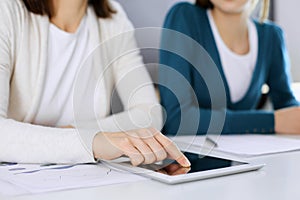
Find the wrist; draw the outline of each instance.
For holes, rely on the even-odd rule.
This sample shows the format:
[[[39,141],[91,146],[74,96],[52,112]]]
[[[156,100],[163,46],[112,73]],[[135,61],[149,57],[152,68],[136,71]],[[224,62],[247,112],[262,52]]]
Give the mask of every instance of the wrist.
[[[280,112],[279,111],[275,111],[274,114],[274,129],[276,133],[280,132],[280,120],[281,122],[280,117]]]
[[[93,139],[92,148],[94,157],[96,160],[100,158],[99,151],[99,147],[101,139],[102,136],[103,138],[103,134],[100,132],[96,134]]]

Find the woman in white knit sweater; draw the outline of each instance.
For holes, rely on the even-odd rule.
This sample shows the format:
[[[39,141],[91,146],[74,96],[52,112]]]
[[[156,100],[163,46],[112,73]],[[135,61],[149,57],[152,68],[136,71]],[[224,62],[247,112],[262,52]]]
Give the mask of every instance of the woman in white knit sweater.
[[[183,166],[190,166],[189,162],[173,143],[158,131],[162,125],[161,111],[149,76],[136,49],[136,44],[132,33],[127,32],[134,29],[119,4],[113,1],[102,0],[1,0],[0,7],[0,161],[34,163],[77,163],[94,162],[96,158],[110,160],[125,155],[129,157],[133,165],[148,164],[170,157],[176,160]],[[115,86],[124,106],[124,112],[114,115],[110,114],[110,101]]]

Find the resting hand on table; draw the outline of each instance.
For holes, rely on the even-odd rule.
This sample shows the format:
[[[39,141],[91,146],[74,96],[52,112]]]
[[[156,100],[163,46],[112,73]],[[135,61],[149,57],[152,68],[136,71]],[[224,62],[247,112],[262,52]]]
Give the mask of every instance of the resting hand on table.
[[[292,108],[287,108],[276,111],[275,112],[275,129],[276,133],[285,134],[300,134],[300,107],[290,107]]]
[[[98,133],[94,138],[93,143],[93,147],[94,155],[96,159],[112,160],[120,157],[124,155],[129,157],[131,161],[132,165],[137,166],[141,164],[149,164],[164,160],[168,157],[168,158],[176,160],[181,166],[185,167],[189,167],[190,163],[184,155],[173,142],[157,130],[153,129],[140,129],[142,130],[137,130],[125,132],[109,133]]]

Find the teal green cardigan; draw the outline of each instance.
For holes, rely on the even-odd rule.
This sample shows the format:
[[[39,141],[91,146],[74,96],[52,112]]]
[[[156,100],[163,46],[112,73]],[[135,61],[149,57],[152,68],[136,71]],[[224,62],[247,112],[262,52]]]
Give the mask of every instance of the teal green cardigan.
[[[168,14],[164,24],[164,28],[174,30],[183,33],[195,40],[206,50],[213,60],[218,69],[225,87],[226,100],[225,117],[225,123],[221,130],[222,134],[258,133],[271,134],[275,132],[274,127],[274,112],[261,111],[256,109],[261,98],[261,88],[265,83],[270,87],[269,96],[273,104],[275,110],[287,107],[295,106],[299,106],[299,102],[295,98],[290,88],[289,61],[285,44],[283,31],[277,26],[270,22],[264,23],[260,23],[254,20],[258,32],[259,44],[257,62],[254,72],[251,84],[245,96],[239,101],[235,103],[231,102],[229,88],[222,67],[219,54],[209,22],[206,10],[198,6],[188,3],[179,3],[172,8]],[[173,135],[178,134],[178,128],[180,123],[182,123],[181,118],[188,119],[198,118],[195,113],[201,114],[195,131],[193,124],[188,124],[190,120],[185,120],[184,128],[180,130],[181,134],[205,134],[210,126],[210,121],[212,113],[211,109],[211,101],[208,90],[204,81],[199,73],[197,73],[190,63],[181,57],[175,54],[165,50],[160,50],[160,62],[161,66],[168,66],[182,74],[192,87],[195,93],[198,107],[195,108],[190,89],[185,87],[176,78],[160,67],[159,72],[159,87],[161,98],[161,103],[165,110],[165,124],[162,132],[167,135]],[[174,40],[170,37],[162,36],[162,46],[171,45],[181,47],[181,40]],[[169,88],[180,90],[183,98],[178,100],[174,93]],[[213,123],[219,123],[217,120]],[[184,109],[180,109],[181,105]]]

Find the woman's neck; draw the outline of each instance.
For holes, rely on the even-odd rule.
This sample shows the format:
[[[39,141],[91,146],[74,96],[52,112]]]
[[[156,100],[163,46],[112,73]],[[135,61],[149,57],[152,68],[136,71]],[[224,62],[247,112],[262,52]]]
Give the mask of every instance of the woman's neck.
[[[229,48],[234,52],[241,55],[249,53],[250,47],[248,36],[248,13],[242,12],[244,13],[239,13],[235,14],[231,13],[226,13],[221,11],[217,9],[212,9],[212,15],[219,32],[224,42],[227,46]]]
[[[50,19],[51,22],[59,28],[67,32],[74,33],[77,29],[80,24],[80,23],[86,12],[86,11],[88,4],[88,0],[52,0],[52,15]]]

